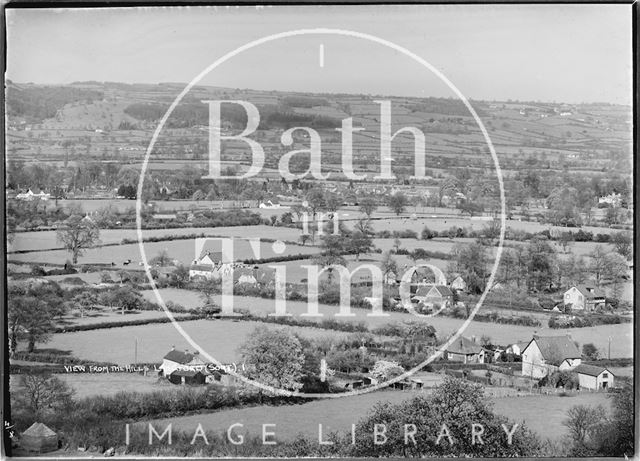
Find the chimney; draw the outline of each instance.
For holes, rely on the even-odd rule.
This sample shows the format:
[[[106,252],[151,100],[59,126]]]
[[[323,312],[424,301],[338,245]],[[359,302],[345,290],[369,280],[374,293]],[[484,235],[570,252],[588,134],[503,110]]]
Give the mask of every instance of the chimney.
[[[171,348],[172,351],[175,351],[175,345],[172,345]]]

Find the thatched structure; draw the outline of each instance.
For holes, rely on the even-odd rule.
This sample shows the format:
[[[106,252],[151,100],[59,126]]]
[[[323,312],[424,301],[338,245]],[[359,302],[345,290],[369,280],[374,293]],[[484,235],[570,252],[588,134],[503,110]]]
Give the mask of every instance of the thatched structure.
[[[42,453],[53,451],[58,449],[58,434],[42,423],[36,422],[23,432],[20,441],[20,445],[24,450]]]

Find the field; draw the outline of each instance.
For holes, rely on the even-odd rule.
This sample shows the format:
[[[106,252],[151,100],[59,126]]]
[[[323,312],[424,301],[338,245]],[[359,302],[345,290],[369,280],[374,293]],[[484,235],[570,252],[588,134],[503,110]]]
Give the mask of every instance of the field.
[[[286,241],[297,241],[301,232],[296,229],[263,225],[241,226],[206,228],[149,229],[143,231],[143,238],[156,237],[171,235],[181,235],[204,234],[210,236],[220,236],[250,238],[278,239]],[[61,244],[56,241],[56,231],[38,231],[36,232],[24,232],[16,233],[13,241],[8,246],[8,251],[33,250],[43,250],[61,248]],[[119,243],[124,239],[136,241],[138,237],[136,229],[101,229],[100,234],[101,244]]]
[[[191,434],[199,423],[207,430],[226,431],[229,426],[235,423],[241,423],[245,426],[239,431],[259,436],[263,424],[276,424],[276,437],[282,440],[291,439],[300,433],[307,435],[313,440],[317,440],[318,432],[318,424],[322,424],[324,434],[334,431],[346,432],[351,430],[351,424],[357,423],[377,402],[386,401],[396,403],[428,391],[399,391],[388,390],[366,394],[312,402],[301,405],[270,407],[267,415],[264,407],[259,407],[219,411],[219,412],[151,421],[156,428],[162,428],[170,422],[174,430],[186,430]],[[515,422],[526,422],[527,426],[542,437],[560,440],[566,433],[566,429],[562,424],[570,407],[576,405],[594,405],[601,404],[608,408],[608,401],[604,393],[582,393],[569,397],[547,396],[536,395],[517,397],[495,397],[491,399],[496,413],[506,416]]]
[[[608,348],[608,338],[612,336],[611,349],[611,357],[633,357],[633,323],[569,329],[551,329],[547,327],[531,327],[515,325],[505,325],[472,321],[463,333],[465,337],[487,335],[499,344],[506,345],[530,340],[533,334],[544,336],[551,336],[570,334],[581,346],[586,343],[593,343],[601,352],[604,357]],[[341,321],[362,321],[370,328],[394,321],[419,320],[410,313],[390,312],[384,317],[370,317],[366,315],[371,311],[363,309],[352,309],[353,317],[342,318]],[[244,309],[260,316],[275,312],[275,301],[271,299],[235,296],[234,301],[234,309]],[[172,301],[188,307],[197,307],[203,304],[196,292],[174,289],[163,289],[159,291],[164,301]],[[464,321],[447,317],[433,317],[423,321],[435,327],[439,337],[444,337],[458,330]],[[295,301],[286,301],[287,312],[294,314],[294,318],[307,311],[307,302]],[[327,318],[334,318],[339,306],[321,305],[318,310]],[[157,302],[153,291],[149,290],[141,292],[150,302]],[[214,297],[214,302],[220,303],[220,297]],[[489,306],[483,306],[479,312],[487,310]],[[313,316],[306,319],[314,320]]]
[[[169,322],[165,324],[154,324],[58,334],[54,334],[45,347],[69,351],[73,356],[97,362],[107,362],[124,365],[137,362],[146,363],[160,363],[163,356],[174,346],[179,350],[194,349]],[[255,322],[224,320],[199,320],[180,322],[180,327],[207,352],[218,360],[226,363],[237,362],[239,357],[237,348],[248,334],[263,323]],[[347,333],[312,328],[294,327],[280,327],[268,324],[268,328],[287,328],[305,337],[341,336]],[[137,340],[137,358],[134,352]]]
[[[83,255],[79,257],[79,264],[108,264],[112,262],[121,267],[123,262],[131,259],[132,263],[126,269],[134,269],[142,264],[142,258],[139,246],[136,242],[131,244],[102,247],[87,249]],[[170,257],[187,266],[196,258],[195,252],[196,239],[191,239],[144,243],[144,250],[148,260],[158,255],[163,251],[167,251]],[[37,263],[62,264],[71,257],[67,250],[50,250],[37,252],[11,255],[11,261],[23,261]],[[247,240],[239,240],[234,246],[234,260],[253,259],[257,257],[268,258],[279,255],[272,250],[272,243],[260,242],[260,249],[256,255]],[[317,247],[288,244],[283,255],[308,254],[319,253]],[[219,246],[215,241],[208,241],[203,250],[220,251]]]
[[[113,395],[119,392],[149,392],[171,389],[176,387],[165,380],[158,380],[157,374],[152,371],[147,376],[137,373],[74,373],[56,374],[57,377],[63,380],[75,390],[74,398],[81,398],[99,395],[108,396]],[[17,383],[18,375],[11,375],[10,380],[10,386],[13,388]]]

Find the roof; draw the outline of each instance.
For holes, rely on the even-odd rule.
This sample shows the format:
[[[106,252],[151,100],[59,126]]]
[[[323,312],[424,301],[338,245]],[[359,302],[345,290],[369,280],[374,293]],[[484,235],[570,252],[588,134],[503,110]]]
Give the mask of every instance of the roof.
[[[466,338],[462,336],[459,338],[447,348],[447,353],[452,353],[464,355],[471,355],[480,353],[482,347],[478,344]]]
[[[175,376],[193,377],[197,375],[198,374],[202,374],[200,370],[199,370],[178,369],[173,372],[172,372],[170,376],[177,375]]]
[[[612,374],[607,368],[599,366],[583,364],[579,364],[573,371],[577,373],[596,377],[600,375],[600,374],[604,372],[608,372]]]
[[[579,285],[575,287],[588,299],[601,298],[605,298],[605,293],[599,288],[592,285]],[[592,289],[592,292],[588,291]]]
[[[192,361],[194,357],[194,355],[182,351],[176,350],[172,350],[164,356],[164,359],[172,361],[178,363],[182,364],[186,364]]]
[[[203,271],[213,272],[214,271],[214,267],[210,265],[194,264],[189,267],[190,270]]]
[[[57,435],[54,431],[44,424],[38,422],[34,422],[28,429],[24,431],[23,435],[40,437],[44,437],[57,436]]]
[[[443,285],[430,285],[424,286],[418,288],[415,295],[418,296],[427,296],[430,291],[435,288],[438,294],[442,297],[452,296],[451,290],[447,287]]]
[[[552,336],[546,337],[534,335],[533,338],[525,348],[521,351],[522,353],[535,341],[544,359],[553,363],[559,364],[566,359],[571,358],[581,358],[581,354],[574,342],[567,336]]]

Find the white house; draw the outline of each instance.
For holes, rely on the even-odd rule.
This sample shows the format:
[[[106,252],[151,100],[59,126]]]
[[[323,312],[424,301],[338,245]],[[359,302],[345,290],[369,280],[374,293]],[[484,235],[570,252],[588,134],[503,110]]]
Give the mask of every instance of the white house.
[[[413,299],[426,304],[428,303],[446,307],[451,305],[453,298],[453,294],[447,286],[443,285],[429,285],[419,287],[414,296]]]
[[[600,289],[592,285],[579,285],[577,286],[573,286],[564,293],[563,299],[565,307],[569,306],[573,310],[583,310],[592,311],[598,308],[604,307],[606,303],[605,293]]]
[[[20,193],[16,195],[16,199],[30,201],[38,199],[43,200],[47,200],[50,198],[50,194],[45,193],[44,191],[37,188],[31,189],[24,193]]]
[[[605,367],[582,364],[573,369],[578,375],[580,388],[594,390],[605,389],[614,387],[614,374]]]
[[[167,353],[163,358],[163,362],[159,368],[163,376],[168,377],[176,370],[200,371],[204,374],[208,374],[206,367],[206,363],[201,359],[197,351],[192,354],[187,351],[180,351],[172,347],[172,350]]]
[[[542,378],[558,370],[570,370],[581,364],[581,354],[574,342],[567,336],[557,336],[545,337],[534,335],[532,340],[527,345],[522,352],[522,375],[536,379]]]

